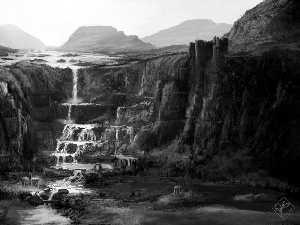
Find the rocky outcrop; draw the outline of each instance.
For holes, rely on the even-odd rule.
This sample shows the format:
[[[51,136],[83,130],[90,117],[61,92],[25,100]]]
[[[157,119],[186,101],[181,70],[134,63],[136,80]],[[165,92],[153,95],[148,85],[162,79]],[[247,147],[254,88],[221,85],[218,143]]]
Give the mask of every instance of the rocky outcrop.
[[[300,22],[300,5],[298,1],[294,0],[284,0],[280,1],[274,0],[267,0],[262,2],[255,7],[249,10],[238,20],[234,24],[231,30],[224,36],[230,39],[230,51],[235,53],[240,52],[253,52],[257,54],[260,54],[273,48],[280,48],[294,50],[299,50]]]
[[[299,128],[299,110],[297,106],[300,98],[298,91],[300,72],[299,58],[290,52],[282,51],[272,51],[264,54],[260,57],[228,57],[227,52],[227,39],[220,40],[216,39],[212,42],[197,41],[190,44],[190,80],[194,81],[190,87],[190,99],[186,115],[185,126],[176,147],[178,152],[183,152],[191,157],[191,170],[200,173],[199,177],[213,179],[226,179],[241,173],[254,172],[260,169],[264,169],[270,173],[289,178],[291,182],[297,182],[289,172],[289,168],[298,169],[299,151],[299,139],[296,134]],[[189,152],[184,152],[184,145],[192,146]]]
[[[43,49],[46,47],[45,46],[40,40],[25,32],[18,27],[14,25],[4,25],[0,26],[0,45],[11,48],[20,49]]]
[[[123,31],[118,31],[114,28],[109,26],[90,26],[88,27],[81,27],[76,30],[70,37],[68,41],[61,47],[61,50],[72,51],[86,51],[91,52],[108,51],[106,52],[115,51],[119,52],[126,51],[140,51],[147,50],[155,48],[152,44],[145,43],[136,36],[126,36]]]
[[[216,23],[211,20],[205,19],[197,19],[195,20],[191,20],[185,21],[180,24],[164,30],[162,30],[155,34],[142,38],[142,41],[150,43],[158,47],[165,46],[182,44],[186,44],[186,45],[192,41],[196,40],[196,39],[209,41],[216,36],[220,36],[229,31],[232,25],[223,23]]]
[[[38,151],[50,150],[55,141],[55,131],[53,122],[57,117],[57,103],[71,96],[72,89],[72,74],[71,70],[55,69],[49,66],[43,65],[36,65],[28,63],[19,63],[14,65],[0,68],[0,131],[1,144],[0,149],[2,154],[0,158],[1,164],[11,168],[18,169],[20,166],[27,169],[31,167],[34,154]]]

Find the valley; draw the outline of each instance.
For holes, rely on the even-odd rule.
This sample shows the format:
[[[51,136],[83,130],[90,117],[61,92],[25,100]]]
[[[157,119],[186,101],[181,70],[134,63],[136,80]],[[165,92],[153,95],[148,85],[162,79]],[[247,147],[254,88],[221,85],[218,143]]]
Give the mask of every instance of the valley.
[[[300,183],[295,171],[299,171],[300,121],[300,61],[298,32],[299,4],[292,0],[265,0],[244,14],[233,25],[201,19],[187,21],[144,38],[126,34],[111,26],[80,26],[69,38],[67,42],[56,48],[45,48],[41,41],[16,27],[4,26],[0,33],[0,168],[0,223],[6,225],[80,224],[92,225],[125,224],[147,225],[154,224],[300,224],[299,206]],[[20,36],[39,47],[16,45]],[[6,34],[12,31],[10,38],[1,40],[2,31]],[[289,212],[282,211],[287,200]],[[14,40],[12,45],[7,45],[5,40]]]

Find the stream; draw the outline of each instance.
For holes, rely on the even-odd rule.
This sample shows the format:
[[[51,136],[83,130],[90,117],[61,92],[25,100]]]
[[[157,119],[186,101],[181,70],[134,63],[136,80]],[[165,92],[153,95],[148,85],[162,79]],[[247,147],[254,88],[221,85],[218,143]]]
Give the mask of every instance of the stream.
[[[1,201],[0,204],[8,206],[8,212],[6,217],[5,224],[10,225],[67,225],[71,224],[71,220],[68,218],[63,216],[54,209],[45,205],[38,206],[36,207],[32,206],[27,203],[16,200],[10,201]]]
[[[11,200],[0,200],[0,208],[7,208],[8,210],[6,217],[5,223],[2,225],[62,225],[66,225],[71,224],[71,220],[68,218],[63,216],[54,209],[49,206],[45,205],[33,206],[28,203],[24,201],[23,203],[20,199],[15,199]],[[46,186],[53,189],[50,195],[50,199],[59,189],[68,189],[70,195],[74,195],[82,193],[92,193],[94,190],[84,188],[82,184],[78,183],[71,183],[70,181],[60,180],[52,181]]]
[[[72,111],[72,105],[78,105],[83,104],[77,96],[77,72],[80,66],[74,66],[68,62],[64,63],[56,63],[56,58],[52,56],[50,57],[45,57],[51,66],[58,66],[63,68],[70,67],[73,73],[73,85],[72,98],[67,102],[63,104],[68,104],[68,114],[64,130],[62,136],[62,140],[58,142],[56,150],[52,155],[57,157],[57,162],[56,167],[58,168],[79,169],[92,169],[94,165],[86,165],[78,164],[76,158],[82,151],[90,145],[103,146],[105,143],[102,138],[95,135],[93,129],[99,125],[89,124],[75,124],[71,117]],[[66,225],[71,224],[71,220],[68,218],[63,216],[54,209],[46,205],[42,205],[35,207],[30,205],[26,202],[22,202],[18,199],[11,200],[0,200],[0,210],[7,207],[8,211],[6,217],[5,225],[51,225]],[[69,182],[71,181],[61,180],[57,180],[48,183],[47,187],[52,189],[49,199],[60,189],[67,189],[70,195],[74,194],[74,195],[82,193],[91,193],[92,190],[84,188],[82,184]],[[75,144],[77,147],[76,152],[72,154],[68,152],[68,145]],[[66,163],[66,157],[72,157],[72,163]],[[75,130],[77,132],[76,136],[76,140],[72,140],[75,134]],[[104,56],[96,56],[100,58]]]

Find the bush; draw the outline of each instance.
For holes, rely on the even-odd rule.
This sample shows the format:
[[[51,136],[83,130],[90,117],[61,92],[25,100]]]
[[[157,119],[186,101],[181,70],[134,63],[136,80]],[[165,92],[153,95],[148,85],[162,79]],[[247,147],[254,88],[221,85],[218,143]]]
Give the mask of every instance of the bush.
[[[148,153],[149,151],[155,147],[156,147],[157,140],[156,136],[154,132],[150,130],[143,130],[145,131],[140,131],[137,135],[135,140],[135,144],[143,151]]]
[[[246,153],[242,152],[235,152],[237,153],[232,152],[232,153],[228,155],[222,154],[214,156],[212,159],[203,166],[201,166],[202,176],[201,178],[206,180],[219,181],[230,180],[240,174],[244,172],[249,172],[254,169],[251,165],[252,159],[252,157],[248,156]]]

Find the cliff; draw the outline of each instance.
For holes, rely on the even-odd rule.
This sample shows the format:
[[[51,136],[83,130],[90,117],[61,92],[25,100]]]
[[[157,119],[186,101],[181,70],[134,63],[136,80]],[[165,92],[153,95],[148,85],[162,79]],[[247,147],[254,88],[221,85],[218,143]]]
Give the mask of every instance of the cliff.
[[[149,36],[142,38],[142,41],[150,43],[158,47],[165,46],[183,44],[187,44],[197,39],[204,40],[208,41],[209,40],[216,36],[220,36],[229,31],[232,25],[223,23],[216,23],[211,20],[205,19],[197,19],[185,21],[180,24],[164,30],[159,31],[159,32]]]
[[[300,21],[300,5],[298,1],[292,0],[284,0],[280,1],[274,0],[266,0],[249,10],[238,20],[234,24],[232,28],[224,37],[230,38],[230,51],[235,53],[244,51],[245,52],[252,52],[256,54],[260,54],[265,51],[276,48],[295,50],[299,51]]]
[[[29,169],[33,167],[32,161],[35,154],[42,151],[51,149],[55,143],[55,119],[57,119],[57,104],[71,97],[72,89],[72,71],[67,69],[59,69],[44,65],[37,65],[26,63],[18,63],[12,66],[0,67],[0,136],[1,142],[0,146],[1,156],[0,158],[2,169],[8,168],[13,169]]]
[[[300,69],[299,58],[290,52],[282,51],[273,51],[265,53],[260,57],[227,57],[221,39],[220,46],[216,45],[212,48],[212,43],[196,42],[196,49],[192,44],[190,51],[191,65],[195,68],[193,73],[200,79],[196,86],[190,106],[187,112],[188,117],[186,121],[185,129],[179,142],[179,146],[185,144],[194,146],[189,150],[193,156],[192,165],[196,172],[198,167],[199,176],[203,178],[216,179],[228,179],[242,173],[249,173],[264,169],[273,175],[285,177],[288,181],[297,183],[296,179],[289,173],[291,169],[298,169],[299,155],[299,139],[296,134],[299,128],[299,110],[297,106],[300,98],[298,93]],[[200,43],[202,51],[196,50]]]
[[[213,180],[229,180],[244,173],[255,173],[259,171],[267,171],[268,175],[284,178],[291,182],[297,183],[297,179],[290,173],[290,169],[298,170],[300,140],[297,135],[300,126],[298,103],[300,97],[298,93],[300,72],[299,57],[289,51],[271,51],[255,57],[247,57],[228,55],[228,40],[215,38],[212,42],[198,41],[190,44],[189,54],[172,54],[154,57],[129,65],[110,67],[95,67],[83,70],[79,73],[79,96],[88,101],[114,105],[110,115],[116,115],[110,122],[134,127],[135,135],[134,142],[119,149],[123,152],[143,152],[152,156],[163,174],[176,176],[181,175]]]
[[[0,45],[11,48],[20,49],[43,49],[46,47],[45,46],[40,40],[25,32],[18,27],[14,25],[1,25],[0,28]]]
[[[152,44],[145,43],[136,36],[130,35],[132,36],[126,36],[123,31],[118,31],[114,28],[109,26],[90,26],[88,27],[81,27],[76,30],[70,37],[68,41],[61,47],[61,50],[70,51],[85,51],[89,52],[104,51],[120,51],[118,52],[127,51],[140,51],[147,50],[155,48]]]

